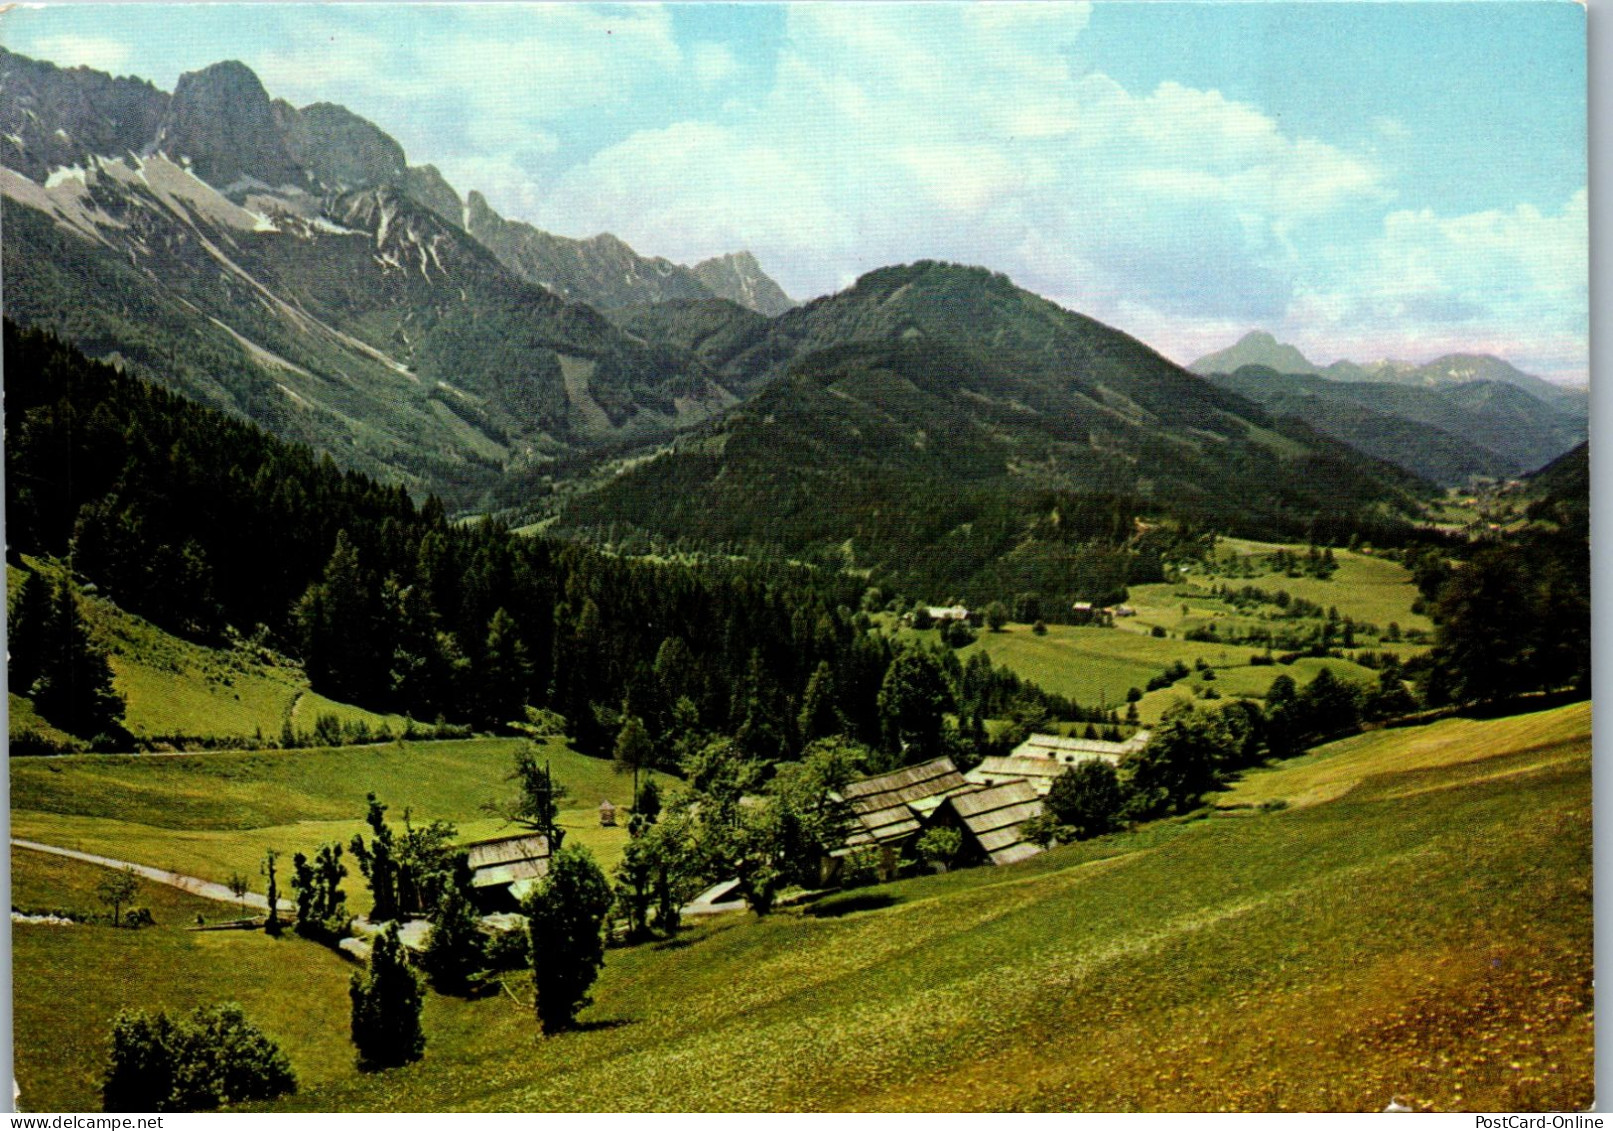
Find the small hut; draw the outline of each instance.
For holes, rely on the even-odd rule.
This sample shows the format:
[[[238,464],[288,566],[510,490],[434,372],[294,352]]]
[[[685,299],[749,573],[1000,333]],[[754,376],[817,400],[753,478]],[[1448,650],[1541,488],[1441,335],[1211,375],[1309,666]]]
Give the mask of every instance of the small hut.
[[[617,808],[607,799],[601,801],[599,807],[599,821],[601,827],[616,827]]]
[[[523,833],[475,842],[463,846],[467,851],[467,864],[471,873],[472,901],[483,913],[518,910],[522,900],[547,873],[551,849],[548,838],[540,833]]]

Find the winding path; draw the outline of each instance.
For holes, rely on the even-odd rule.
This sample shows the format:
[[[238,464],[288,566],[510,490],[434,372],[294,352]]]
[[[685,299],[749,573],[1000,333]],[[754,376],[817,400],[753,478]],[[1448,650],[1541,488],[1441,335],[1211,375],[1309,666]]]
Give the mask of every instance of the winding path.
[[[9,841],[12,847],[56,855],[108,868],[131,871],[138,876],[179,889],[200,897],[237,905],[244,903],[248,906],[266,912],[269,906],[266,895],[250,892],[240,899],[225,885],[152,867],[14,837]],[[279,909],[287,912],[294,911],[294,905],[283,898],[278,901]]]

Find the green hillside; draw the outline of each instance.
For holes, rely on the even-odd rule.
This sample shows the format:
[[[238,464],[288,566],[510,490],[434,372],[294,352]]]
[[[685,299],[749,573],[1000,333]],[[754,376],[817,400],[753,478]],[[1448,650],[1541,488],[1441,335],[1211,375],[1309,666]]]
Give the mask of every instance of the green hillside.
[[[301,734],[312,733],[321,716],[335,716],[339,723],[401,731],[407,721],[403,715],[380,714],[314,694],[302,666],[262,645],[236,637],[225,647],[209,647],[174,635],[100,597],[88,596],[80,602],[95,645],[106,651],[114,674],[114,686],[128,704],[123,724],[138,739],[155,741],[225,739],[278,741],[287,722]],[[30,729],[66,748],[72,740],[35,715],[30,701],[14,693],[8,725],[13,736]],[[26,570],[42,570],[51,578],[60,575],[60,567],[28,557],[23,567],[7,565],[7,594],[14,594]]]
[[[1216,373],[1210,380],[1261,405],[1275,416],[1299,419],[1324,434],[1437,483],[1459,486],[1475,476],[1504,477],[1540,466],[1585,438],[1585,415],[1548,395],[1536,395],[1507,383],[1480,380],[1428,387],[1332,379],[1249,364],[1234,371]]]
[[[183,935],[176,927],[192,910],[155,902],[163,927],[113,937],[103,928],[17,927],[19,981],[18,1056],[25,1106],[91,1107],[96,1038],[119,1000],[172,1004],[236,996],[289,1050],[303,1088],[278,1106],[313,1109],[1379,1110],[1394,1096],[1442,1110],[1566,1110],[1592,1102],[1589,709],[1584,704],[1532,716],[1384,732],[1332,745],[1264,773],[1260,792],[1222,794],[1223,806],[1281,797],[1288,809],[1236,808],[1049,852],[1021,865],[922,878],[828,897],[757,920],[741,913],[699,923],[672,944],[611,950],[582,1032],[542,1040],[529,1011],[503,994],[468,1002],[431,996],[426,1009],[427,1056],[413,1067],[365,1077],[347,1067],[341,964],[310,944],[243,934]],[[90,875],[16,852],[19,891],[39,904],[84,902]],[[123,978],[46,979],[49,962],[106,971],[121,957]],[[1316,792],[1317,766],[1349,785]],[[243,965],[262,972],[254,989],[238,980]],[[523,976],[512,977],[511,992],[530,995]]]
[[[1126,579],[1127,569],[1102,553],[1130,535],[1137,512],[1167,512],[1253,533],[1301,534],[1309,523],[1395,525],[1389,516],[1426,490],[1418,480],[1343,447],[1303,426],[1276,423],[1254,404],[1188,373],[1119,331],[1045,301],[982,269],[925,262],[871,272],[850,289],[790,311],[764,329],[730,335],[731,357],[708,351],[703,358],[731,387],[765,384],[757,396],[712,422],[683,434],[673,448],[566,504],[558,528],[609,540],[732,547],[884,572],[901,584],[935,594],[1038,590],[1048,593],[1095,593]]]

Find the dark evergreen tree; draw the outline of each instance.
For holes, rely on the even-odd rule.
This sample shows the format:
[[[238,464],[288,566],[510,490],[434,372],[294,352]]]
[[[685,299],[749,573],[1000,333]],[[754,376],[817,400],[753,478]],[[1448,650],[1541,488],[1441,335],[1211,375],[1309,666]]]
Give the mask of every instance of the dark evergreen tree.
[[[404,957],[396,923],[391,923],[374,941],[369,959],[367,976],[353,975],[350,981],[351,1020],[351,1038],[357,1050],[357,1066],[365,1072],[403,1065],[421,1058],[426,1042],[420,1023],[423,998],[418,977],[408,965]]]
[[[588,992],[604,962],[603,921],[614,900],[609,883],[589,852],[581,847],[564,847],[551,857],[549,872],[523,908],[528,918],[535,993],[535,1009],[544,1034],[553,1034],[574,1026],[578,1012],[592,1001]]]
[[[476,674],[479,720],[483,726],[497,727],[522,718],[528,701],[532,669],[526,646],[510,613],[501,606],[495,610],[488,624],[481,663]]]
[[[819,663],[808,683],[803,698],[803,704],[798,721],[798,729],[802,743],[810,743],[815,740],[847,732],[848,723],[836,704],[838,699],[833,670],[829,662],[825,660]]]
[[[373,900],[370,918],[374,923],[400,918],[401,912],[398,896],[398,864],[394,833],[385,820],[386,805],[379,803],[374,793],[368,793],[366,820],[373,834],[368,844],[360,833],[354,835],[349,846],[351,854],[357,861],[371,891]]]
[[[8,672],[8,685],[11,692],[23,696],[30,696],[35,682],[42,673],[46,656],[52,645],[52,629],[55,607],[50,582],[40,573],[29,570],[24,575],[10,606],[7,627],[9,657]]]
[[[438,992],[464,995],[474,986],[473,979],[485,966],[485,936],[481,933],[479,916],[466,891],[469,877],[463,872],[446,885],[431,919],[431,930],[419,963]]]
[[[56,586],[47,630],[48,642],[32,691],[35,709],[55,726],[81,737],[105,737],[114,741],[123,735],[122,721],[125,703],[113,686],[113,674],[104,652],[93,645],[71,584],[64,582]]]

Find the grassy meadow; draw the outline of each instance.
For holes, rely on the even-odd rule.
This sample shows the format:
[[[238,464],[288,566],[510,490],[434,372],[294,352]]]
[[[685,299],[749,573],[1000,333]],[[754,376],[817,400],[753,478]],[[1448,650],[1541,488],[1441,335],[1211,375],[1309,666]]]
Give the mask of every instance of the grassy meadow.
[[[177,637],[101,597],[86,596],[81,605],[94,642],[107,651],[116,689],[127,701],[124,724],[135,737],[153,739],[174,736],[278,740],[287,721],[299,732],[312,732],[320,715],[333,714],[344,724],[363,723],[373,729],[383,725],[400,732],[406,721],[402,715],[386,715],[330,700],[311,691],[301,666],[271,650],[240,639],[227,647],[212,648]],[[69,739],[37,716],[27,698],[10,695],[9,729],[13,734],[30,727],[59,742]],[[7,565],[8,596],[14,594],[26,571]],[[25,558],[27,566],[54,576],[60,567]]]
[[[459,741],[405,742],[342,748],[122,756],[85,755],[10,759],[13,836],[224,882],[236,871],[252,878],[254,890],[263,890],[257,867],[270,846],[288,855],[364,831],[365,795],[372,790],[389,807],[388,820],[400,825],[407,807],[417,822],[441,819],[454,822],[464,840],[510,831],[480,806],[510,796],[515,786],[505,781],[521,739],[472,739]],[[580,755],[551,739],[542,753],[569,794],[560,820],[572,843],[586,844],[607,868],[613,867],[627,838],[625,828],[599,828],[598,801],[624,802],[631,792],[631,780],[615,773],[610,763]],[[350,907],[367,910],[369,896],[355,870],[347,886]]]
[[[1327,580],[1272,572],[1266,560],[1280,548],[1302,555],[1307,547],[1220,537],[1210,567],[1199,566],[1174,582],[1130,586],[1127,601],[1137,615],[1117,619],[1112,627],[1049,624],[1040,636],[1028,624],[1012,623],[999,632],[980,631],[977,640],[957,652],[961,661],[978,651],[1026,679],[1088,707],[1124,707],[1129,689],[1145,690],[1149,681],[1175,662],[1208,665],[1209,673],[1198,671],[1171,687],[1146,692],[1138,704],[1139,721],[1154,724],[1175,701],[1199,699],[1212,687],[1220,697],[1264,698],[1272,681],[1284,673],[1303,686],[1325,667],[1340,679],[1374,687],[1378,673],[1349,659],[1301,657],[1288,664],[1252,664],[1267,649],[1227,642],[1187,640],[1184,634],[1213,626],[1223,637],[1256,629],[1275,630],[1315,627],[1316,619],[1285,619],[1274,605],[1242,610],[1213,594],[1216,585],[1281,590],[1385,633],[1393,623],[1404,633],[1431,632],[1433,623],[1411,609],[1418,596],[1409,571],[1397,563],[1350,550],[1334,550],[1338,570]],[[1357,648],[1396,653],[1403,659],[1425,649],[1425,643],[1385,640],[1364,627],[1358,634]],[[889,613],[883,619],[888,631],[902,639],[936,640],[936,631],[917,632]]]
[[[1517,718],[1370,732],[1251,775],[1214,800],[1226,808],[1046,853],[1020,865],[931,876],[824,897],[761,919],[738,913],[702,921],[672,941],[611,950],[582,1031],[547,1040],[536,1035],[525,978],[512,975],[507,992],[468,1002],[430,995],[424,1018],[429,1044],[420,1064],[371,1076],[353,1072],[346,1041],[345,965],[317,946],[232,932],[186,935],[170,925],[194,916],[187,896],[153,908],[165,926],[136,933],[89,927],[17,929],[18,1055],[25,1107],[92,1107],[98,1040],[118,1001],[176,1004],[236,997],[289,1051],[303,1088],[274,1106],[314,1110],[488,1109],[1379,1110],[1395,1095],[1443,1110],[1579,1109],[1592,1101],[1589,707],[1579,705]],[[82,900],[95,870],[14,852],[20,891],[41,905]],[[61,969],[98,971],[86,978],[51,977]],[[1282,810],[1247,807],[1280,798]]]

